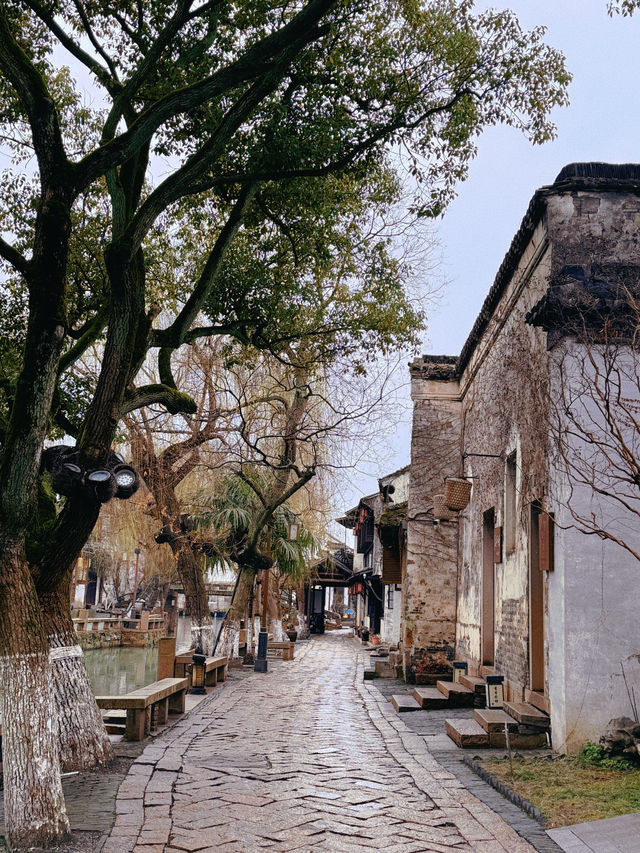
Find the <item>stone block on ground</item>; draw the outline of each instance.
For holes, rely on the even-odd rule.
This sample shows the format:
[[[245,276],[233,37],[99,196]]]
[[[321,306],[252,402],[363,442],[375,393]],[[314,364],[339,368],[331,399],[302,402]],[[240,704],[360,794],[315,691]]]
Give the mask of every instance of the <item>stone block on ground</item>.
[[[449,704],[447,699],[436,687],[416,687],[413,691],[413,697],[418,703],[422,709],[431,709],[446,708]]]
[[[436,686],[439,691],[448,699],[451,706],[458,707],[473,707],[474,701],[474,692],[460,683],[456,683],[452,681],[437,681]]]
[[[413,696],[406,694],[396,694],[392,696],[392,705],[398,713],[410,712],[420,710],[420,706]]]
[[[447,734],[460,748],[489,747],[489,735],[474,719],[448,719],[444,721]]]
[[[364,668],[364,680],[372,680],[378,677],[378,674],[375,669],[371,668]]]
[[[476,709],[474,712],[474,718],[486,732],[503,732],[506,724],[510,732],[514,732],[518,731],[518,723],[511,717],[503,711],[498,709]]]

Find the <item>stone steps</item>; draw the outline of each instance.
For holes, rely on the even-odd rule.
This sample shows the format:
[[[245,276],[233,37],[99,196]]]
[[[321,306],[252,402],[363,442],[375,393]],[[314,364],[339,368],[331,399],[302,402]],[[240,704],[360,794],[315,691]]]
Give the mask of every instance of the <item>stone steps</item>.
[[[465,675],[461,675],[459,681],[464,686],[478,694],[484,696],[486,691],[485,692],[486,683],[483,677]]]
[[[462,749],[475,748],[497,748],[502,749],[506,748],[506,739],[504,731],[487,731],[476,719],[446,719],[445,724],[446,734]],[[527,749],[544,748],[547,744],[547,739],[545,733],[533,734],[522,734],[517,731],[509,732],[509,741],[511,749],[523,750]]]
[[[413,697],[418,703],[422,709],[436,709],[449,707],[449,701],[437,688],[431,687],[416,687],[413,691]]]
[[[529,703],[518,703],[505,701],[503,707],[505,712],[522,725],[533,726],[542,729],[547,729],[550,724],[550,718],[545,714]]]
[[[402,713],[416,711],[420,710],[421,706],[414,697],[408,694],[394,694],[391,699],[393,707],[394,707],[397,713]]]
[[[386,678],[396,678],[396,668],[390,662],[388,658],[384,659],[375,660],[375,671],[377,677]]]
[[[436,687],[448,701],[449,707],[473,707],[474,701],[474,692],[460,683],[449,681],[437,681]]]
[[[447,719],[445,722],[445,729],[448,736],[461,748],[480,748],[489,746],[489,735],[479,724],[476,720],[470,719]]]
[[[474,718],[483,729],[488,733],[503,731],[506,723],[508,731],[513,732],[518,730],[518,723],[513,718],[503,711],[498,709],[476,709],[474,712]]]

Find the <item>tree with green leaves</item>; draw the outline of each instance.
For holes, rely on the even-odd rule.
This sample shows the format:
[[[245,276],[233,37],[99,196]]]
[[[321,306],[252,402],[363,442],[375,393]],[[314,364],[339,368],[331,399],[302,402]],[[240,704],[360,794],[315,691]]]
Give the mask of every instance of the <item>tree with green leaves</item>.
[[[58,618],[68,592],[70,569],[99,515],[97,492],[83,482],[58,511],[40,464],[44,440],[55,429],[72,433],[81,471],[106,465],[122,417],[143,406],[160,405],[173,413],[194,411],[194,401],[176,385],[171,362],[178,347],[222,331],[248,343],[268,330],[268,323],[252,314],[256,304],[217,296],[221,270],[248,217],[272,214],[269,199],[281,187],[297,187],[303,195],[308,182],[331,175],[346,181],[378,169],[409,169],[416,181],[415,213],[439,213],[465,174],[477,134],[488,124],[503,122],[519,127],[536,143],[552,136],[549,109],[566,101],[567,76],[561,55],[544,44],[542,30],[523,32],[511,12],[473,13],[471,2],[398,0],[384,4],[346,0],[305,0],[301,3],[179,0],[172,4],[6,0],[0,8],[0,132],[13,163],[3,179],[0,252],[8,276],[2,290],[3,308],[23,320],[20,347],[1,352],[0,601],[5,818],[8,836],[13,846],[50,845],[67,830],[48,687],[57,670],[71,679],[77,654]],[[195,245],[173,307],[157,303],[153,269],[164,260],[157,247],[171,247],[187,200],[206,205],[217,226],[212,246]],[[96,387],[74,386],[70,369],[98,340],[104,342]],[[156,381],[139,383],[139,371],[150,351],[157,355]],[[89,745],[98,757],[108,758],[108,745],[98,737]],[[379,346],[393,343],[394,329],[378,329]],[[58,65],[65,52],[75,72]],[[89,696],[80,702],[92,713]]]

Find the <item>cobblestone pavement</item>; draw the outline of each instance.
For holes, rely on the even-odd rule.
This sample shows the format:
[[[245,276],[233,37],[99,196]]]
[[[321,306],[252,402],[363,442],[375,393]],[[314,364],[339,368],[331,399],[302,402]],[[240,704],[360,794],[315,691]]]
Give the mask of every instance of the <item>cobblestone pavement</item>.
[[[251,851],[265,849],[281,851],[360,851],[383,848],[391,853],[418,851],[467,851],[523,853],[534,849],[497,815],[465,789],[462,782],[433,758],[423,739],[390,714],[380,693],[362,682],[362,663],[353,643],[342,634],[330,633],[296,647],[296,661],[271,664],[268,675],[257,674],[227,685],[144,750],[121,785],[116,803],[117,819],[102,853],[183,853],[187,851]]]

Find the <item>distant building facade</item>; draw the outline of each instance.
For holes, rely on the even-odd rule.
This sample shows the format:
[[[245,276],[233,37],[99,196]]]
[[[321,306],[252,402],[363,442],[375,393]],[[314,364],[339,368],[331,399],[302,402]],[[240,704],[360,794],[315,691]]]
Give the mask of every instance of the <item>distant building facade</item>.
[[[355,612],[356,624],[366,627],[383,642],[395,645],[399,643],[402,600],[401,584],[406,560],[406,518],[409,482],[409,465],[400,470],[379,479],[379,492],[361,498],[357,506],[348,511],[338,522],[354,533],[354,577],[350,591]]]

